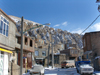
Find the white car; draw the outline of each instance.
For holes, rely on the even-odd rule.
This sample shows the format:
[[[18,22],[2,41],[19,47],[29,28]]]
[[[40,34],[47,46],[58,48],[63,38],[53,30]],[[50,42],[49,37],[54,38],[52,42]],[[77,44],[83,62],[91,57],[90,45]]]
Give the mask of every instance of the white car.
[[[41,65],[35,65],[31,67],[33,68],[31,69],[30,70],[30,75],[37,74],[44,75],[44,67]]]
[[[82,74],[91,74],[92,75],[94,71],[94,68],[89,64],[81,64],[79,67],[79,73]]]

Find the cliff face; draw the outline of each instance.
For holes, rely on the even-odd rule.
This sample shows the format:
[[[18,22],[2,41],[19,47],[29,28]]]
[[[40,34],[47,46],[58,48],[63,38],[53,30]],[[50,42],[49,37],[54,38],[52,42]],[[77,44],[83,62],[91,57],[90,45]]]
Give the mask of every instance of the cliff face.
[[[34,29],[31,30],[25,33],[26,36],[30,36],[34,39],[35,38],[36,39],[40,39],[44,40],[45,45],[47,43],[53,42],[55,44],[66,44],[68,47],[68,44],[76,44],[77,48],[81,50],[83,45],[82,40],[82,36],[76,33],[76,34],[71,33],[65,30],[66,31],[64,31],[60,29],[56,29],[46,26],[41,26],[41,27]],[[39,26],[41,24],[31,21],[25,19],[24,22],[24,26],[23,30],[26,31],[27,29],[31,29],[30,28]],[[13,16],[9,16],[16,22],[16,26],[18,30],[16,31],[20,32],[21,30],[21,18],[20,18]]]

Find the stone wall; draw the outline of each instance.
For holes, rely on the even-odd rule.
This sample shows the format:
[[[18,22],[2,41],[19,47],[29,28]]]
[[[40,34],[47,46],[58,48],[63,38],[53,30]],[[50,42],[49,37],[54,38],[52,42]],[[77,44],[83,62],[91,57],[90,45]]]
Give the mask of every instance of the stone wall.
[[[20,75],[20,66],[16,65],[17,64],[12,63],[12,70],[11,67],[11,62],[9,62],[9,66],[8,75],[11,75],[11,71],[12,71],[12,75]],[[23,68],[23,72],[21,73],[25,73],[25,68]]]

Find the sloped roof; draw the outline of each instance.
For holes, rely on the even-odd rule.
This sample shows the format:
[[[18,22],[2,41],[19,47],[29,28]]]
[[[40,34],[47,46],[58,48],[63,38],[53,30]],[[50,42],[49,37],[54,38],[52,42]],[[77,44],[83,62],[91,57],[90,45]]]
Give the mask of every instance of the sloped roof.
[[[9,17],[0,7],[0,11],[8,18],[15,24],[17,23]]]

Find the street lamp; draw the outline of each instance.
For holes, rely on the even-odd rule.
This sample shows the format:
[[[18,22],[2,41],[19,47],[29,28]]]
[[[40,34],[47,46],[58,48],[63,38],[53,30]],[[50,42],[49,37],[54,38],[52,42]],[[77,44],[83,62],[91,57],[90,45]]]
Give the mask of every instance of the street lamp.
[[[23,70],[23,34],[26,32],[36,28],[40,27],[44,25],[50,25],[52,23],[48,23],[37,26],[38,27],[33,27],[23,32],[23,24],[24,20],[23,22],[24,18],[22,16],[21,21],[21,45],[20,58],[20,75],[22,75],[22,70],[23,72],[22,68]]]
[[[50,25],[52,23],[46,23],[44,24],[40,24],[39,26],[35,27],[33,27],[23,32],[23,34],[26,32],[36,28],[40,27],[44,25]]]

